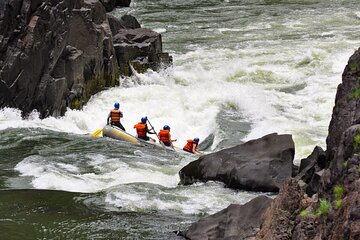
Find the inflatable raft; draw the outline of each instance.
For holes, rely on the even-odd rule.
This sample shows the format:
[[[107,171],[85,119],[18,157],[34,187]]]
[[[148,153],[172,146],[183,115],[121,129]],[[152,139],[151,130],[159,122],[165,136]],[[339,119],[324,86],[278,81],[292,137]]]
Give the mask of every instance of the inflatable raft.
[[[138,143],[141,141],[138,138],[126,132],[121,129],[114,126],[106,125],[103,129],[103,136],[104,136],[118,140],[131,142],[134,143]]]
[[[107,125],[103,128],[102,133],[103,131],[103,136],[122,141],[128,141],[126,142],[136,143],[144,146],[148,146],[160,148],[165,149],[163,148],[170,150],[175,151],[175,149],[161,145],[157,143],[154,143],[150,141],[146,141],[142,139],[140,139],[130,134],[115,126]]]

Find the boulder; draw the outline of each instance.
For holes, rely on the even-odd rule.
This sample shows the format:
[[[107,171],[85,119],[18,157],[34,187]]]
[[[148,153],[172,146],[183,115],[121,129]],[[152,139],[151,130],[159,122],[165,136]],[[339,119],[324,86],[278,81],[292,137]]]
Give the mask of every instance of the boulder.
[[[241,189],[256,191],[270,191],[277,192],[284,182],[291,177],[292,169],[292,164],[294,156],[294,143],[290,134],[280,135],[273,133],[258,139],[250,141],[240,145],[214,153],[202,156],[197,160],[190,163],[181,169],[179,173],[181,183],[186,185],[191,184],[197,181],[207,181],[211,180],[224,182],[228,188]]]
[[[162,48],[162,40],[160,34],[151,30],[142,28],[138,28],[134,29],[119,29],[118,32],[114,38],[114,45],[118,62],[120,67],[120,72],[125,75],[131,75],[134,68],[138,72],[143,73],[149,68],[155,71],[159,70],[162,67],[171,65],[172,61],[172,57],[167,53],[163,53]]]
[[[119,19],[114,16],[110,14],[107,14],[108,18],[108,19],[113,36],[114,36],[119,33],[120,30],[123,29],[132,29],[141,28],[141,26],[139,22],[138,22],[136,18],[130,15],[125,15],[123,16]]]
[[[301,160],[301,162],[299,172],[295,177],[295,179],[300,180],[307,184],[306,193],[311,197],[315,192],[316,194],[319,184],[319,176],[322,175],[322,171],[326,166],[327,163],[326,158],[326,154],[324,150],[320,147],[316,146],[311,154],[311,155],[306,158]]]
[[[232,204],[228,207],[217,213],[202,219],[199,221],[191,225],[187,231],[179,234],[189,239],[195,240],[210,239],[246,239],[255,236],[260,227],[261,222],[261,218],[266,209],[270,206],[272,199],[265,196],[259,196],[243,205],[236,204]]]
[[[107,12],[110,12],[114,10],[116,6],[117,7],[129,7],[131,0],[100,0],[101,2],[104,6]]]

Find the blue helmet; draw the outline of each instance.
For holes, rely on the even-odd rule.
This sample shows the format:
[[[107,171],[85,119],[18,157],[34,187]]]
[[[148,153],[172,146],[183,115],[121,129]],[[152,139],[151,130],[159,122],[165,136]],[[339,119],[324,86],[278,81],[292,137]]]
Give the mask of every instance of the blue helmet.
[[[142,117],[141,120],[142,123],[146,123],[147,121],[147,117]]]
[[[114,107],[115,109],[119,109],[120,108],[120,104],[117,102],[115,102]]]
[[[170,127],[168,125],[164,125],[163,129],[166,130],[170,130]]]
[[[197,137],[193,139],[197,144],[199,141],[199,137],[198,139]]]

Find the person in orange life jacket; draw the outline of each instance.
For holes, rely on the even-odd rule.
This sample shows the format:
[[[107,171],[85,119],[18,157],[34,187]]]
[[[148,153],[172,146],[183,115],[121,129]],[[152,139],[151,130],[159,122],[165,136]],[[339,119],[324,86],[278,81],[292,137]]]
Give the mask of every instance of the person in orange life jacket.
[[[120,105],[117,101],[114,105],[114,109],[110,111],[110,112],[107,119],[107,123],[108,125],[110,121],[110,124],[119,128],[125,131],[125,129],[121,123],[120,120],[123,116],[123,114],[119,109]],[[108,120],[112,119],[111,120],[111,121]]]
[[[197,154],[201,154],[198,150],[198,148],[199,138],[195,137],[197,138],[187,140],[187,144],[183,147],[183,150],[191,153]]]
[[[149,131],[147,124],[147,117],[142,117],[140,122],[138,124],[134,125],[134,129],[135,128],[137,132],[138,138],[148,141],[150,140],[154,142],[156,142],[156,140],[147,136],[147,133],[151,134],[155,134],[155,132],[152,132],[150,131],[154,129],[152,127]]]
[[[172,143],[173,142],[177,141],[177,139],[172,140],[171,137],[170,131],[170,127],[167,125],[165,125],[162,130],[161,129],[158,135],[161,142],[166,146],[173,146]]]

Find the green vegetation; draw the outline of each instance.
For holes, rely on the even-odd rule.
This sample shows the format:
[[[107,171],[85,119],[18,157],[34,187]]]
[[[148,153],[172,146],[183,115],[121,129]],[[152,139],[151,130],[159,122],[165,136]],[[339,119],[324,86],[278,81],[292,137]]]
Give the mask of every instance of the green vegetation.
[[[298,214],[302,217],[303,217],[311,215],[318,217],[322,216],[320,215],[324,215],[328,214],[330,207],[330,202],[325,199],[320,199],[320,204],[318,208],[314,211],[303,210]]]
[[[337,210],[341,208],[342,204],[342,199],[339,199],[335,201],[335,209]]]
[[[344,169],[345,168],[348,168],[348,160],[346,160],[343,164]]]
[[[353,100],[359,97],[360,95],[360,86],[359,86],[353,90],[351,94],[350,100]]]
[[[360,138],[360,134],[357,134],[356,136],[355,134],[353,146],[355,151],[358,151],[359,149]]]
[[[334,188],[333,192],[334,192],[336,199],[342,199],[344,193],[344,189],[343,186],[339,185],[336,185]]]
[[[312,214],[312,212],[307,210],[302,210],[299,215],[302,217],[304,217]]]
[[[342,200],[344,193],[344,187],[340,185],[337,185],[335,186],[333,191],[336,199],[334,205],[336,206],[334,206],[336,210],[340,209],[342,205]]]
[[[319,208],[315,211],[315,215],[318,216],[319,216],[323,215],[328,214],[330,206],[329,200],[328,202],[326,199],[320,199],[320,203]]]
[[[70,109],[74,109],[79,110],[81,109],[81,103],[80,99],[75,97],[75,98],[70,101],[69,104]]]

